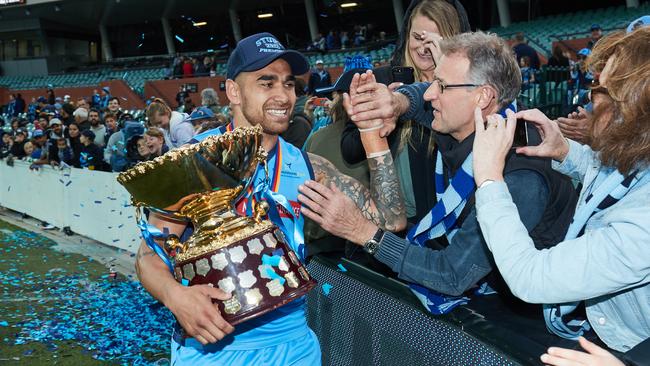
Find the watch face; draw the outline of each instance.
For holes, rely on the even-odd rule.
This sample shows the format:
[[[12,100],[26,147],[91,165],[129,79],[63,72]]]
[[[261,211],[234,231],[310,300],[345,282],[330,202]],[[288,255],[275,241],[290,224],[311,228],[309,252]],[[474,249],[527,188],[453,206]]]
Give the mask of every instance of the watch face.
[[[379,244],[378,242],[373,239],[369,241],[364,244],[364,250],[368,253],[372,255],[378,250]]]

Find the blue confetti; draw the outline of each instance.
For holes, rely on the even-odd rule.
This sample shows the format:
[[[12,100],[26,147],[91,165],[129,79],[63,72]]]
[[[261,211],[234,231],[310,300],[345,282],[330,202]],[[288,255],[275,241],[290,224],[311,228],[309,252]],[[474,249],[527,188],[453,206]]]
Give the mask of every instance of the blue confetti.
[[[340,262],[337,266],[340,271],[343,272],[347,272],[347,270]]]
[[[100,200],[95,200],[94,203],[97,204],[102,204],[102,201]]]
[[[20,271],[15,268],[26,256],[19,251],[13,255],[12,267],[0,274],[0,280],[7,291],[21,297],[26,295],[33,296],[44,311],[26,310],[5,315],[17,320],[12,325],[12,335],[4,338],[3,345],[42,344],[53,357],[62,357],[55,343],[62,342],[78,346],[95,359],[121,365],[147,365],[160,364],[159,355],[168,353],[169,341],[174,320],[172,314],[161,304],[149,295],[132,276],[115,278],[110,275],[91,275],[87,265],[92,259],[76,261],[75,273],[69,273],[62,269],[53,269],[43,274]],[[44,237],[22,230],[16,230],[11,234],[0,233],[0,247],[5,253],[31,247],[48,247],[52,244]],[[35,349],[28,348],[20,351],[24,357],[33,357],[36,353]],[[0,326],[9,327],[8,321],[2,319]],[[43,281],[57,286],[40,286]],[[43,261],[50,255],[43,255]],[[60,299],[55,302],[46,299]]]
[[[80,217],[80,215],[75,213],[73,213],[73,216],[78,217]]]
[[[69,186],[72,182],[73,181],[68,181],[66,184],[66,186]]]
[[[184,43],[184,41],[180,36],[176,35],[175,36],[175,37],[179,42]]]
[[[322,288],[324,295],[328,296],[330,292],[333,287],[331,284],[327,283],[323,283]]]
[[[262,257],[262,264],[270,266],[279,266],[281,258],[281,257],[276,255],[270,256],[269,256],[265,254]]]
[[[271,280],[275,280],[277,279],[280,283],[283,286],[286,280],[281,276],[276,273],[272,268],[267,266],[266,269],[266,273],[268,277],[270,277]]]

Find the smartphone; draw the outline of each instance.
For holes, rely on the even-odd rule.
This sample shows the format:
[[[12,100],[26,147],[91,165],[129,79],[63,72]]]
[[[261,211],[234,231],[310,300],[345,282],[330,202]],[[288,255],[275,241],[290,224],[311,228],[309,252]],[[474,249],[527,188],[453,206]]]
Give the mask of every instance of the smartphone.
[[[326,106],[327,102],[329,101],[328,98],[315,98],[312,103],[314,106],[318,106],[322,107]]]
[[[392,72],[393,82],[400,82],[404,84],[412,84],[415,82],[414,75],[414,70],[412,67],[398,66],[392,66]]]
[[[517,119],[513,142],[512,147],[513,148],[528,146],[528,125],[526,119]]]

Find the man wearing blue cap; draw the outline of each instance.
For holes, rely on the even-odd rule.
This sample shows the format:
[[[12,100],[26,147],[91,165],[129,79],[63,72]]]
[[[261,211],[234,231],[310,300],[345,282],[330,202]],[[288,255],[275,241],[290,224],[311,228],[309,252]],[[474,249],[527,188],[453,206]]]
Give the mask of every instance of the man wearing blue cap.
[[[399,185],[386,139],[380,137],[377,128],[364,131],[362,141],[368,153],[369,168],[373,185],[369,191],[357,181],[338,172],[333,165],[321,157],[303,152],[278,136],[287,129],[296,98],[294,87],[295,75],[302,75],[310,69],[304,56],[298,52],[287,49],[270,33],[260,33],[248,37],[239,42],[229,59],[227,69],[226,92],[232,108],[233,118],[230,124],[196,135],[192,141],[197,142],[211,135],[218,135],[239,127],[258,125],[263,129],[262,147],[269,152],[266,165],[273,180],[268,186],[264,169],[260,167],[253,178],[254,190],[266,192],[271,209],[281,209],[285,214],[278,219],[292,248],[304,261],[302,211],[309,211],[298,202],[298,187],[314,185],[317,179],[331,190],[343,192],[356,203],[366,217],[376,222],[378,226],[394,231],[402,230],[406,223]],[[136,269],[141,282],[146,289],[172,311],[178,321],[172,340],[172,363],[176,365],[321,365],[321,354],[318,341],[307,325],[305,317],[305,299],[301,298],[264,315],[241,324],[235,329],[222,318],[211,299],[226,300],[231,295],[208,285],[183,286],[175,280],[162,260],[144,243],[140,247],[136,261]],[[185,224],[174,223],[152,213],[149,223],[180,237],[185,229]],[[252,215],[252,208],[247,195],[235,205],[240,214]],[[315,201],[305,200],[311,208],[316,208],[318,199],[314,197]],[[380,228],[368,241],[384,234]]]
[[[602,29],[600,25],[595,23],[590,26],[591,37],[587,45],[587,47],[589,50],[593,49],[594,45],[601,39],[603,35],[602,33]]]

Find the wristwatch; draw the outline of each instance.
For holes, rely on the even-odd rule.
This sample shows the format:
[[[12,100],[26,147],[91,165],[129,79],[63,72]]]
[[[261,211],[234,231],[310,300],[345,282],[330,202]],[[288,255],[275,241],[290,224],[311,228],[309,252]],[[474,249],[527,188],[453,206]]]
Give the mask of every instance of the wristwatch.
[[[384,229],[383,231],[380,227],[376,232],[372,238],[363,244],[363,249],[368,253],[372,255],[374,255],[378,250],[382,239],[384,234]]]

